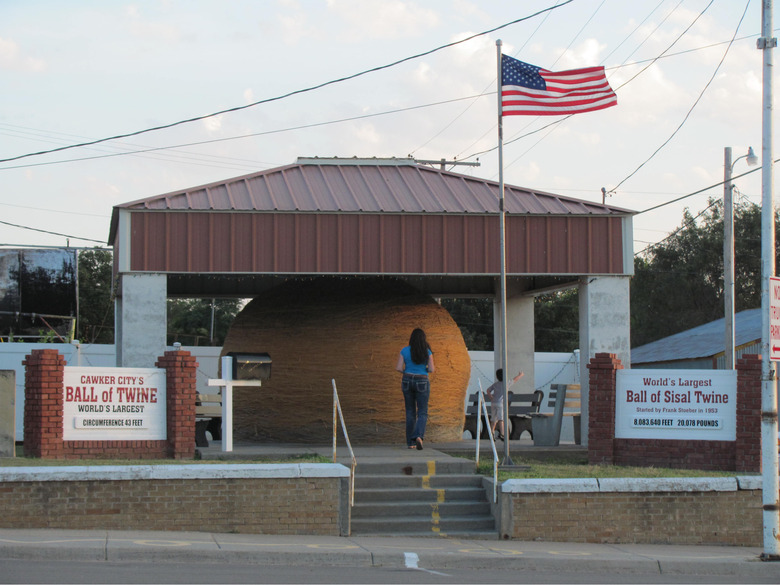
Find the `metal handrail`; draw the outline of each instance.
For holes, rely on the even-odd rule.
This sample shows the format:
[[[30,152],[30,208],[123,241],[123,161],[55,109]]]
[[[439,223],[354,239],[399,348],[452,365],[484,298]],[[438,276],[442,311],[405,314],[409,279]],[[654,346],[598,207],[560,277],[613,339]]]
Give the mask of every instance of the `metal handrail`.
[[[482,414],[484,414],[485,420],[489,420],[489,418],[484,397],[481,380],[479,380],[478,411],[476,437],[476,453],[475,458],[477,470],[479,465],[480,447],[480,439],[482,423]],[[490,431],[488,434],[493,454],[493,503],[497,503],[497,475],[498,457],[493,435]]]
[[[354,506],[354,489],[355,477],[356,459],[350,442],[338,396],[335,379],[332,379],[333,393],[333,462],[337,463],[337,416],[340,421],[341,426],[351,458],[350,481],[350,506]]]

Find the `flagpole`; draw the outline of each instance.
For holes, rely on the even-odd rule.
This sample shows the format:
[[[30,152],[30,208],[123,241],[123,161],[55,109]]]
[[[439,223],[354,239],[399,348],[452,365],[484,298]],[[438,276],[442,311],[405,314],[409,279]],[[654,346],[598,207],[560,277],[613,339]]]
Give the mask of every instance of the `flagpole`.
[[[497,50],[497,92],[498,114],[498,151],[499,185],[500,251],[500,304],[501,310],[500,327],[501,349],[500,364],[503,371],[503,384],[504,458],[501,466],[513,466],[509,451],[509,415],[508,382],[509,376],[507,338],[507,306],[505,228],[505,210],[503,164],[503,121],[501,88],[502,84],[502,42],[499,38],[496,42]]]

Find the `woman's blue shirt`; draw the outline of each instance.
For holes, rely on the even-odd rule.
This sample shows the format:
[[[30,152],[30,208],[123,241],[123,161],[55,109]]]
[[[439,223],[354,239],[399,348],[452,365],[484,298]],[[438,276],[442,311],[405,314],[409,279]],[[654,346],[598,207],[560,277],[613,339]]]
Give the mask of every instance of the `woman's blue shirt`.
[[[427,362],[423,364],[418,364],[413,362],[411,356],[411,350],[410,346],[406,346],[401,351],[405,366],[404,373],[419,375],[428,375]],[[432,351],[428,348],[428,356],[432,355]]]

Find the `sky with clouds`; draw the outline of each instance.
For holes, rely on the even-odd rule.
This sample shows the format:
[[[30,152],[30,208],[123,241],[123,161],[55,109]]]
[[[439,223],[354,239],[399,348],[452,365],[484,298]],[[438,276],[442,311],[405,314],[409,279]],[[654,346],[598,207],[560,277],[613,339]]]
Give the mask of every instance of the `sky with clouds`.
[[[520,22],[456,45],[348,80],[241,110],[119,140],[0,163],[0,245],[87,246],[105,244],[113,205],[293,163],[300,156],[454,158],[480,162],[480,167],[458,166],[454,171],[497,181],[496,39],[502,39],[504,53],[553,71],[603,64],[619,99],[617,107],[571,117],[507,117],[504,122],[504,174],[506,183],[600,203],[603,188],[610,193],[606,203],[640,212],[723,181],[724,146],[732,146],[735,160],[751,146],[761,155],[762,54],[755,48],[761,25],[761,1],[737,0],[577,0],[533,16],[566,0],[141,0],[133,3],[111,0],[1,0],[0,11],[0,160],[147,129],[273,98],[384,66],[529,16]],[[635,252],[662,239],[681,224],[684,207],[695,214],[707,207],[708,197],[723,198],[720,186],[634,217]],[[761,171],[735,181],[739,197],[761,203]],[[734,175],[750,170],[744,160],[735,163]]]

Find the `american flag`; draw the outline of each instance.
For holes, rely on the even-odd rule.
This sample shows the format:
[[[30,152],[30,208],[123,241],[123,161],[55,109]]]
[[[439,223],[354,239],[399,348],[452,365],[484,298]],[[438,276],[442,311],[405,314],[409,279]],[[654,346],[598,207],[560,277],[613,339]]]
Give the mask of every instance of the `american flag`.
[[[606,79],[604,67],[594,67],[558,72],[554,72],[502,55],[502,115],[565,115],[593,111],[617,105],[617,97]]]

